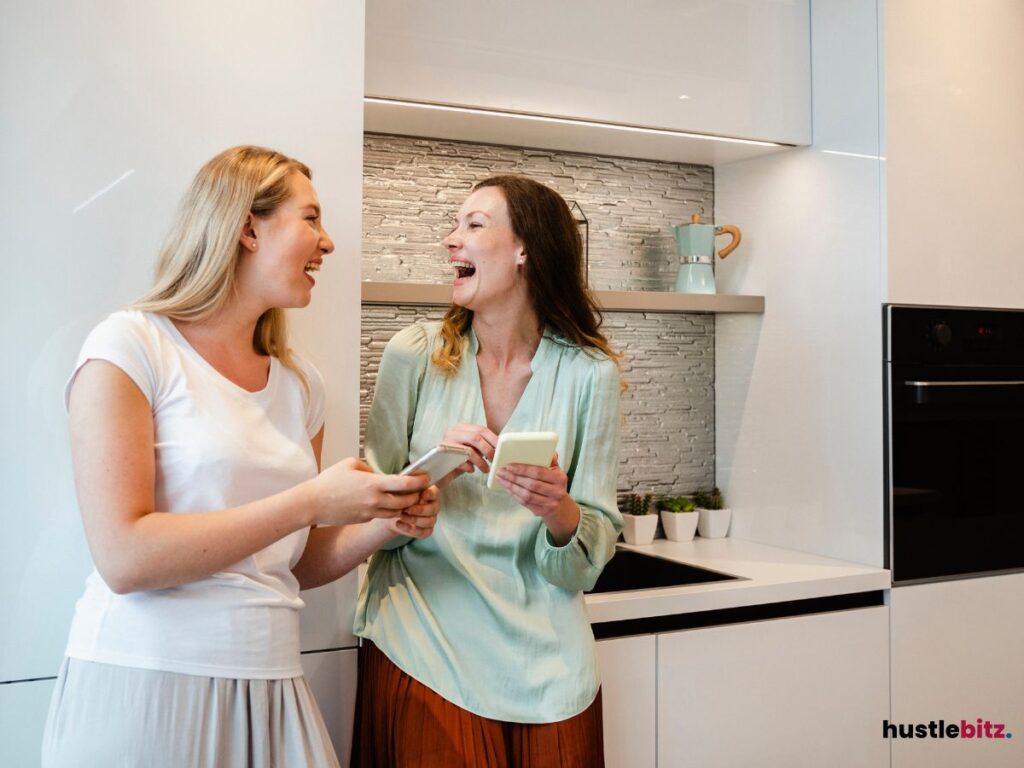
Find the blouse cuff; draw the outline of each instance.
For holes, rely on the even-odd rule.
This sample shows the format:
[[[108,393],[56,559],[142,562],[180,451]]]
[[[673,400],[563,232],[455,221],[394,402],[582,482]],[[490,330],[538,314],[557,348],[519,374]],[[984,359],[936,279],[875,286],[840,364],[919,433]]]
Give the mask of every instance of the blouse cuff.
[[[604,566],[613,554],[614,544],[610,522],[601,514],[579,503],[580,520],[570,540],[563,547],[555,544],[546,526],[542,524],[536,538],[535,559],[542,574],[551,584],[570,591],[585,591],[593,587]]]

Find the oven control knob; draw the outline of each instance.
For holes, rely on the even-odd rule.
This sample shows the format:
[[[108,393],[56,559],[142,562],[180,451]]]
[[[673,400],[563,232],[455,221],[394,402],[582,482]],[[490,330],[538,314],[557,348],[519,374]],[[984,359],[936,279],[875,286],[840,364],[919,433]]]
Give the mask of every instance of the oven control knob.
[[[953,332],[951,327],[945,322],[937,322],[932,327],[932,338],[941,346],[948,346],[951,342],[953,338]]]

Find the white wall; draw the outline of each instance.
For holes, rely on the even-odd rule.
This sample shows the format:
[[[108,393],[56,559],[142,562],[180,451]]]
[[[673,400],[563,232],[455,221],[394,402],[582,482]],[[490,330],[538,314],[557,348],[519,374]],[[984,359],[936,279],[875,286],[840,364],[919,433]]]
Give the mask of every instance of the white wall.
[[[883,558],[882,474],[881,304],[883,299],[882,165],[880,147],[878,18],[876,4],[845,0],[812,0],[811,13],[814,142],[812,146],[716,168],[716,223],[734,223],[744,230],[743,244],[717,268],[719,292],[765,294],[767,307],[763,316],[718,316],[716,327],[716,448],[718,481],[734,514],[733,536],[878,566]]]
[[[329,385],[326,460],[331,461],[356,450],[363,57],[363,3],[320,0],[208,3],[191,0],[176,3],[49,0],[8,0],[0,27],[0,169],[0,243],[4,326],[0,380],[0,472],[4,533],[0,549],[0,682],[50,677],[57,672],[73,607],[90,564],[73,493],[61,390],[84,336],[96,322],[136,296],[148,285],[157,248],[178,198],[199,165],[222,148],[239,143],[266,143],[311,164],[336,250],[319,277],[312,308],[295,315],[296,341],[319,365]],[[304,643],[346,644],[349,616],[334,611],[304,617]],[[15,742],[1,738],[0,765],[31,765],[32,756],[6,753]],[[350,584],[318,599],[350,610]],[[5,701],[44,699],[1,684]],[[42,708],[24,721],[41,726]]]
[[[1024,308],[1024,261],[1021,257],[1019,223],[1024,206],[1024,44],[1024,4],[1018,0],[899,0],[885,5],[887,75],[884,92],[889,153],[889,300],[898,303]]]

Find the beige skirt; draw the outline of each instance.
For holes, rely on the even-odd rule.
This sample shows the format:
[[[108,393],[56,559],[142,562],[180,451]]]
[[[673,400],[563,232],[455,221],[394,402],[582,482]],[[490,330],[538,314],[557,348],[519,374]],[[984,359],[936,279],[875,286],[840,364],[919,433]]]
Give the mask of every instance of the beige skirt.
[[[165,768],[336,768],[339,764],[315,699],[304,677],[270,680],[212,678],[119,666],[65,658],[57,679],[44,733],[42,749],[44,768],[58,768],[110,766]]]

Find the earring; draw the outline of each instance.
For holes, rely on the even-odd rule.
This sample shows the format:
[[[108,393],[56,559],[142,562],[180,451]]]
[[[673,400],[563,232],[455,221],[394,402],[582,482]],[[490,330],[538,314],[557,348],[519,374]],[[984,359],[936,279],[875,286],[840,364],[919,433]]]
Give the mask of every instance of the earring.
[[[517,260],[517,264],[521,266],[525,263],[525,257],[521,257]]]
[[[257,244],[255,238],[254,238],[251,244],[251,250],[256,251],[257,247]]]

